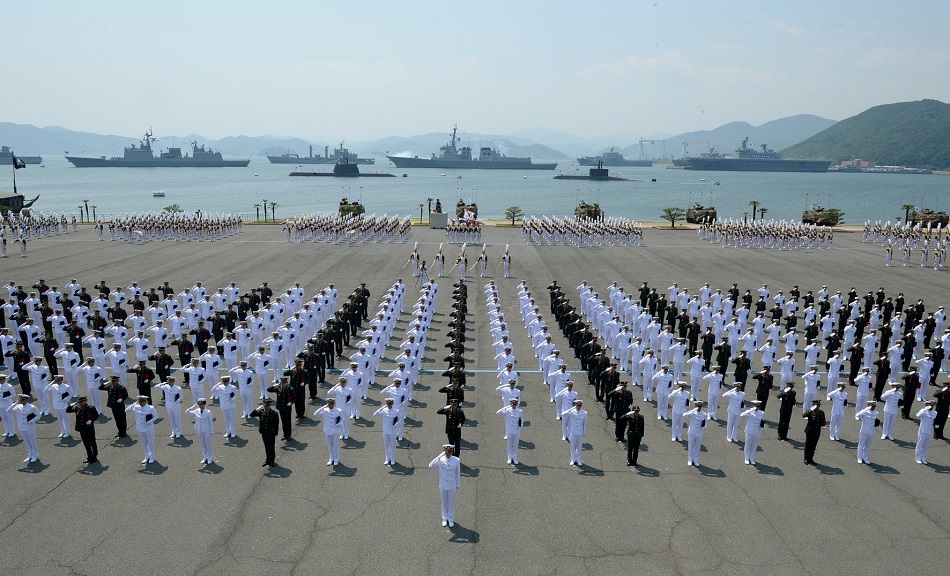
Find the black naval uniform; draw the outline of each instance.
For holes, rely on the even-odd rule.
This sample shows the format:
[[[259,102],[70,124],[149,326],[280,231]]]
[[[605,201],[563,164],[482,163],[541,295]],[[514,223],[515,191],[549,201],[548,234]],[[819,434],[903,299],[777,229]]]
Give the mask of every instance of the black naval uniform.
[[[817,404],[813,409],[809,410],[803,417],[806,421],[804,432],[806,437],[804,453],[804,464],[815,464],[814,460],[814,456],[817,445],[820,438],[822,428],[827,424],[825,414]]]
[[[446,407],[439,409],[437,413],[445,416],[446,420],[445,427],[445,432],[447,436],[448,442],[454,446],[454,455],[459,458],[460,454],[461,428],[466,419],[464,412],[461,408],[456,405]]]
[[[265,460],[264,465],[269,466],[276,466],[275,459],[276,458],[275,445],[276,438],[280,425],[280,418],[277,411],[273,410],[267,411],[264,407],[260,407],[251,412],[251,417],[259,417],[259,432],[262,438],[265,449]]]
[[[628,465],[636,466],[638,458],[639,448],[644,435],[645,425],[644,419],[642,415],[632,411],[618,418],[618,420],[623,420],[626,426],[627,450],[627,461]]]
[[[77,403],[67,406],[67,412],[74,412],[76,415],[76,421],[74,429],[79,433],[85,449],[87,453],[87,458],[84,463],[93,463],[97,462],[98,451],[95,432],[95,422],[99,415],[98,411],[90,404],[81,405]]]
[[[778,438],[781,440],[787,440],[787,435],[791,417],[796,401],[796,392],[793,388],[789,390],[781,392],[778,397],[781,401],[780,412],[778,426]]]
[[[114,386],[110,384],[102,384],[98,389],[108,391],[107,400],[107,405],[112,411],[114,421],[117,427],[117,432],[116,437],[123,438],[127,436],[127,421],[125,409],[125,399],[128,398],[128,392],[126,388],[117,382]]]

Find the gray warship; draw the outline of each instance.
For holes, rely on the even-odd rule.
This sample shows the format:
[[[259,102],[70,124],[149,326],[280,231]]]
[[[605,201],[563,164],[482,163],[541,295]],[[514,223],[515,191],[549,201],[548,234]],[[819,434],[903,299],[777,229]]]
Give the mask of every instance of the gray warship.
[[[278,156],[270,155],[266,156],[271,164],[293,164],[297,165],[310,164],[316,164],[320,165],[331,164],[355,164],[370,165],[375,164],[375,158],[359,158],[358,153],[351,153],[341,142],[339,148],[335,148],[332,157],[329,153],[329,147],[325,146],[324,156],[314,156],[312,144],[309,149],[309,155],[304,157],[294,153],[289,153]]]
[[[386,156],[398,168],[428,168],[451,169],[495,169],[554,170],[558,163],[544,163],[534,164],[530,157],[511,157],[501,154],[496,150],[490,147],[481,147],[477,158],[473,157],[471,147],[456,148],[457,134],[457,124],[452,131],[449,142],[441,147],[438,155],[434,154],[429,158],[394,156]]]
[[[122,157],[107,158],[103,156],[96,158],[66,156],[67,160],[77,168],[100,167],[247,167],[251,159],[225,160],[220,152],[214,151],[192,141],[191,155],[183,154],[180,147],[171,147],[157,157],[153,153],[151,145],[152,140],[152,131],[148,130],[138,146],[134,144],[124,148],[124,153]]]

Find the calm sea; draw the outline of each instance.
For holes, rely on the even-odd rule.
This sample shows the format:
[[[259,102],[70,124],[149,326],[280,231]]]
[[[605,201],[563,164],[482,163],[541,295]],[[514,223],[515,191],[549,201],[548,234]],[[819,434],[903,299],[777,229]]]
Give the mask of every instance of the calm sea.
[[[85,198],[104,216],[157,210],[174,203],[189,212],[240,213],[248,220],[256,219],[255,203],[276,202],[277,219],[317,212],[335,211],[341,197],[363,200],[368,213],[419,216],[419,204],[438,198],[449,211],[460,198],[478,203],[480,218],[503,218],[506,207],[518,206],[528,215],[571,215],[579,200],[599,203],[608,215],[644,221],[660,221],[662,208],[674,206],[688,208],[694,202],[716,207],[721,218],[741,218],[753,199],[768,210],[766,218],[799,220],[803,211],[813,204],[842,209],[847,224],[863,224],[865,220],[893,220],[902,213],[904,203],[950,212],[950,178],[936,175],[818,174],[686,171],[663,168],[611,168],[611,175],[634,179],[628,182],[554,181],[554,174],[586,174],[587,168],[563,162],[557,171],[397,169],[380,157],[375,166],[361,166],[362,171],[390,172],[397,177],[352,179],[289,177],[294,165],[272,165],[264,157],[254,157],[247,168],[114,168],[76,169],[62,157],[44,157],[45,168],[34,165],[17,171],[17,189],[28,198],[41,195],[34,207],[40,212],[77,214]],[[0,189],[11,190],[10,171],[0,171]],[[164,191],[164,198],[153,197],[154,191]],[[304,167],[326,171],[331,167]]]

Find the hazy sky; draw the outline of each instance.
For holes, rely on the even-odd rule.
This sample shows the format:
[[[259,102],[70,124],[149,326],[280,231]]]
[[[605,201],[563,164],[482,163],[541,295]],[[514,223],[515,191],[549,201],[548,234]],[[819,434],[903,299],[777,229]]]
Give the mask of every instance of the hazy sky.
[[[268,135],[351,141],[449,130],[456,121],[464,131],[503,134],[540,126],[588,137],[618,134],[674,134],[742,120],[755,124],[803,112],[840,120],[878,104],[929,98],[950,101],[950,1],[822,1],[768,2],[698,1],[502,1],[446,2],[388,1],[300,2],[228,0],[78,2],[31,0],[6,6],[0,22],[0,120],[132,136],[151,126],[157,135],[196,133],[212,139],[232,135]]]

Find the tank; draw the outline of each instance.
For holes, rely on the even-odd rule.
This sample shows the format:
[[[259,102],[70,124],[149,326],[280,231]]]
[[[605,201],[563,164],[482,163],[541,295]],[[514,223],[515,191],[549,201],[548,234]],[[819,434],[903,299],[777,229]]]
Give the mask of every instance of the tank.
[[[692,207],[686,211],[686,222],[695,224],[702,223],[704,220],[709,222],[717,220],[717,212],[715,207],[705,207],[696,201]]]
[[[348,202],[347,198],[343,198],[340,203],[339,208],[339,215],[344,216],[357,216],[365,213],[365,207],[357,201]]]
[[[464,217],[466,210],[472,213],[473,216],[476,220],[478,217],[478,208],[476,203],[466,204],[463,199],[459,199],[459,200],[456,206],[456,214],[457,218],[461,219]]]
[[[582,218],[589,218],[595,220],[599,220],[603,219],[604,215],[598,203],[589,204],[582,200],[574,210],[575,217]]]
[[[910,222],[914,224],[920,223],[925,228],[929,223],[932,227],[936,227],[939,223],[942,227],[946,227],[950,218],[947,213],[943,211],[935,212],[930,209],[923,209],[919,212],[914,211],[910,213]]]
[[[844,214],[839,209],[833,208],[826,209],[821,206],[815,205],[810,209],[802,213],[802,224],[811,224],[823,226],[835,226],[842,222]]]

